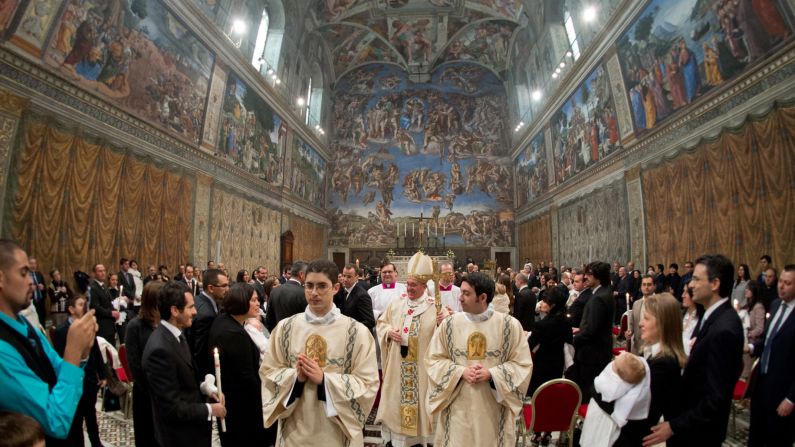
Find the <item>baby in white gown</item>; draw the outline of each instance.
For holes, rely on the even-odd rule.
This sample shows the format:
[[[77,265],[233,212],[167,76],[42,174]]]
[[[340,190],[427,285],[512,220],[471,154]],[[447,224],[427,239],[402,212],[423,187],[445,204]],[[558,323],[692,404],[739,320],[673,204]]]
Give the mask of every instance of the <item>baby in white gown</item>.
[[[612,446],[619,437],[621,428],[626,424],[629,419],[636,420],[645,419],[648,415],[651,400],[650,387],[650,371],[645,359],[627,352],[623,352],[609,364],[605,368],[594,380],[594,387],[596,392],[589,402],[587,414],[581,434],[580,444],[585,447],[597,447]]]

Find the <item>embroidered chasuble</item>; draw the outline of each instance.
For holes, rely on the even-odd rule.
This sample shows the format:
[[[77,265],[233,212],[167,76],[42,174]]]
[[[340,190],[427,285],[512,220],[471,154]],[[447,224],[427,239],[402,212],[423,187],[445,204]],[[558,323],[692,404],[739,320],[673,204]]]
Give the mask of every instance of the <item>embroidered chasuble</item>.
[[[436,326],[436,311],[433,299],[425,294],[416,300],[411,300],[404,293],[400,299],[392,301],[377,321],[376,329],[381,351],[383,378],[381,397],[375,423],[382,423],[382,433],[394,446],[432,443],[433,425],[426,412],[427,375],[424,361],[428,344],[432,337]],[[403,338],[400,343],[389,339],[388,332],[399,329]]]
[[[428,348],[428,411],[436,423],[435,447],[472,446],[492,446],[509,447],[515,444],[515,422],[522,408],[522,400],[525,395],[532,374],[532,361],[529,347],[520,323],[509,315],[493,312],[490,308],[489,317],[484,321],[474,321],[465,313],[457,313],[441,322]],[[494,389],[488,381],[471,385],[462,378],[465,367],[479,363],[491,373]]]
[[[278,421],[278,430],[276,446],[302,446],[311,445],[338,446],[362,446],[364,425],[371,409],[379,386],[378,374],[373,336],[364,325],[349,317],[338,315],[332,321],[319,324],[310,324],[303,312],[282,321],[274,329],[269,341],[270,345],[259,371],[262,383],[263,416],[266,428]],[[324,381],[319,386],[307,379],[299,396],[290,401],[294,386],[299,386],[295,367],[299,353],[315,359],[324,371]]]

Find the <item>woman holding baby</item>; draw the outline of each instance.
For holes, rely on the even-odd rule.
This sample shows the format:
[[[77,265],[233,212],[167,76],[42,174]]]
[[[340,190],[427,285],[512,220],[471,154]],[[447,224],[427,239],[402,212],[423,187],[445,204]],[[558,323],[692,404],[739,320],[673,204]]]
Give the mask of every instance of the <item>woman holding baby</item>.
[[[641,420],[630,420],[621,429],[620,435],[614,446],[640,446],[643,442],[643,438],[651,433],[651,427],[657,424],[662,416],[666,420],[670,420],[680,412],[681,371],[687,359],[682,342],[682,316],[680,303],[669,293],[662,293],[646,298],[640,325],[641,335],[646,347],[643,354],[647,361],[650,373],[651,402],[648,417]]]

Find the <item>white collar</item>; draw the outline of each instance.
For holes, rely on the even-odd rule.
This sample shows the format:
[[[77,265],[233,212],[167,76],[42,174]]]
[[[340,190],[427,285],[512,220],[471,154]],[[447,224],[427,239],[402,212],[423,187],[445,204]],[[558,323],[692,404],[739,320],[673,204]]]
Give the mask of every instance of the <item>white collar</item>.
[[[480,322],[488,320],[494,313],[494,309],[492,304],[490,303],[485,311],[479,314],[472,314],[464,311],[464,313],[467,319],[471,322]]]
[[[702,319],[703,322],[706,322],[713,312],[724,303],[728,301],[728,297],[724,298],[722,298],[707,309],[706,310]]]
[[[161,319],[160,323],[170,332],[172,333],[178,341],[182,332],[182,331],[172,324],[167,321]]]
[[[523,290],[523,289],[528,287],[528,285],[527,284],[523,284],[523,286],[519,288],[519,291]]]
[[[322,325],[327,325],[333,323],[336,319],[341,313],[337,307],[333,305],[332,309],[327,313],[323,316],[318,316],[312,313],[309,306],[306,307],[305,312],[305,317],[307,322],[311,324]]]
[[[659,342],[649,346],[645,346],[643,350],[644,351],[644,355],[647,359],[655,357],[660,354],[661,350],[661,343]]]

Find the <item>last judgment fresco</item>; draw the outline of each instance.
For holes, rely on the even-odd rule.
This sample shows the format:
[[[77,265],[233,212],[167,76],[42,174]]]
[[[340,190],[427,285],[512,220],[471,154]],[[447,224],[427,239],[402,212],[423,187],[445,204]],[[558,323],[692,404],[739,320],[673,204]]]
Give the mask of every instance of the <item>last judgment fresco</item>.
[[[489,71],[473,64],[457,63],[442,66],[433,73],[430,83],[412,83],[400,68],[387,64],[373,64],[352,71],[338,82],[334,107],[335,133],[329,190],[330,245],[381,247],[412,246],[442,247],[459,245],[492,246],[512,245],[513,224],[512,169],[507,152],[505,93],[500,81]]]

